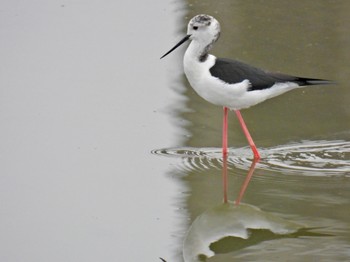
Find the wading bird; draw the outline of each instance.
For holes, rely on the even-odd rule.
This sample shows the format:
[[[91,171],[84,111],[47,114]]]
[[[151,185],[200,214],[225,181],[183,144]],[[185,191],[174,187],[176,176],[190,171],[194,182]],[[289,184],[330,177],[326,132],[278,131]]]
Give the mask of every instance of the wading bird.
[[[185,52],[183,63],[185,73],[190,84],[198,94],[207,101],[216,105],[223,106],[224,110],[223,125],[223,136],[222,151],[224,156],[228,154],[227,144],[228,110],[234,110],[237,116],[244,133],[253,152],[255,159],[259,159],[260,155],[241,115],[240,109],[247,108],[296,88],[304,86],[326,84],[331,84],[331,81],[319,79],[299,77],[278,73],[268,72],[239,61],[223,58],[218,58],[208,53],[213,45],[218,39],[220,35],[220,24],[213,16],[202,14],[194,17],[190,20],[187,30],[187,35],[169,51],[160,58],[163,58],[188,40],[192,41]]]

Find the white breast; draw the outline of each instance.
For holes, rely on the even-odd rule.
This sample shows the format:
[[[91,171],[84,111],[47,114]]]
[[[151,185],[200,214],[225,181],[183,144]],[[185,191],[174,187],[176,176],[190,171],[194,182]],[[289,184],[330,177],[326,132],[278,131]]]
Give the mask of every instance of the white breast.
[[[184,70],[188,80],[191,85],[196,92],[203,98],[209,102],[221,106],[227,106],[233,109],[237,107],[240,103],[240,99],[246,91],[249,86],[249,80],[244,80],[243,82],[235,84],[227,84],[221,80],[211,75],[209,69],[214,65],[216,57],[210,54],[205,62],[201,62],[197,59],[185,54],[184,61]]]
[[[211,103],[220,106],[224,106],[236,110],[250,107],[266,100],[270,98],[281,94],[298,87],[297,83],[286,82],[288,83],[277,83],[273,86],[267,89],[252,91],[248,91],[250,84],[249,80],[247,79],[235,84],[228,84],[218,78],[211,76],[209,69],[215,64],[216,57],[212,55],[208,55],[208,57],[204,62],[200,62],[198,58],[198,54],[195,54],[196,49],[192,42],[185,53],[184,60],[184,70],[189,82],[198,95]]]

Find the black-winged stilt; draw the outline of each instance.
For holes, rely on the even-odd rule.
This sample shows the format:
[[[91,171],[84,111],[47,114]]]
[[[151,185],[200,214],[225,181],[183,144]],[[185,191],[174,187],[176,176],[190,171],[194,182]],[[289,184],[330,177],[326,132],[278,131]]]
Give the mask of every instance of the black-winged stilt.
[[[331,84],[332,82],[327,80],[299,77],[284,74],[268,72],[238,61],[224,58],[218,58],[208,53],[214,43],[218,40],[220,33],[220,24],[214,17],[204,14],[196,16],[190,20],[187,30],[187,35],[169,51],[160,58],[163,58],[188,40],[192,40],[186,51],[184,57],[184,70],[190,84],[199,95],[206,100],[216,105],[223,106],[224,110],[223,125],[223,138],[222,153],[226,156],[228,151],[227,146],[227,125],[228,109],[234,110],[237,116],[244,133],[253,152],[255,159],[259,159],[260,155],[241,115],[239,110],[252,106],[293,89],[310,85]]]

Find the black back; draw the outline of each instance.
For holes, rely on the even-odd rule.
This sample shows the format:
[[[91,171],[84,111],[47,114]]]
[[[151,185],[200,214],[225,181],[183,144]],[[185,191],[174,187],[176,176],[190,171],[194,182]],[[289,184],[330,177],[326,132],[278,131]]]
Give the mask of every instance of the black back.
[[[252,86],[247,90],[249,91],[260,90],[269,88],[276,83],[290,82],[294,82],[300,86],[306,85],[325,84],[330,84],[331,82],[327,80],[315,79],[298,77],[277,73],[273,73],[264,71],[260,69],[239,61],[223,58],[217,58],[214,66],[209,69],[211,75],[220,79],[227,83],[232,84],[238,83],[244,80],[249,80]]]

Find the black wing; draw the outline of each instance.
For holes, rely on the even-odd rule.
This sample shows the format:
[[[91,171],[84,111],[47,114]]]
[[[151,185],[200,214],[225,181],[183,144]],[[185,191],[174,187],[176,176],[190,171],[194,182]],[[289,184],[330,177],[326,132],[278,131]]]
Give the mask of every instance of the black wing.
[[[238,83],[244,80],[249,80],[252,86],[250,87],[248,91],[260,90],[269,88],[277,83],[290,82],[294,82],[300,86],[311,85],[327,84],[331,84],[332,82],[327,80],[297,77],[278,73],[274,73],[268,72],[239,61],[223,58],[217,58],[214,66],[209,69],[211,75],[220,79],[227,83],[232,84]]]

